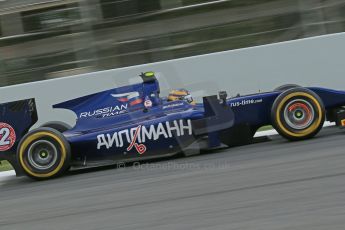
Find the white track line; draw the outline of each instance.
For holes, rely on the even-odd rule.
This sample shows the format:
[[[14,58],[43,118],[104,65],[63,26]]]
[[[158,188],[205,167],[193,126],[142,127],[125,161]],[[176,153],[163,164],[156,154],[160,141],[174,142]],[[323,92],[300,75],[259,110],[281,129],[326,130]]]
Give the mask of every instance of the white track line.
[[[254,137],[258,137],[267,136],[277,135],[279,133],[274,129],[265,131],[257,132]],[[327,121],[325,122],[323,127],[335,126],[335,122],[329,122]]]
[[[278,133],[275,129],[271,129],[271,130],[262,131],[258,132],[254,135],[254,137],[258,137],[267,136],[277,135]]]
[[[274,129],[265,131],[257,132],[254,137],[258,137],[267,136],[277,135],[278,134],[276,130]],[[15,175],[15,171],[13,170],[9,170],[11,171],[0,172],[0,178],[4,177],[8,177],[13,176]],[[334,121],[333,123],[331,122],[325,122],[324,127],[334,126],[335,125]]]
[[[14,170],[12,170],[8,171],[0,172],[0,178],[8,177],[13,176],[15,176],[16,175]]]

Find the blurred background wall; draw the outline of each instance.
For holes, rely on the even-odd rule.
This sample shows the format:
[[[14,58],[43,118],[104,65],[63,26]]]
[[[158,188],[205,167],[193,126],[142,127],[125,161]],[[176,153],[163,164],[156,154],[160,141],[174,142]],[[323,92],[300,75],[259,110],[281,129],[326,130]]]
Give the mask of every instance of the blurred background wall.
[[[230,95],[250,93],[271,90],[282,84],[295,83],[305,86],[320,86],[344,89],[345,33],[338,33],[345,31],[345,0],[222,0],[215,1],[197,0],[26,0],[0,0],[0,103],[32,97],[36,99],[40,119],[37,125],[50,120],[61,120],[72,124],[76,121],[73,113],[61,110],[52,110],[51,105],[73,98],[139,81],[138,74],[145,71],[156,71],[160,82],[163,96],[170,88],[183,87],[190,89],[196,98],[209,94],[216,94],[218,90],[227,90]]]
[[[64,77],[79,74],[130,66],[241,48],[292,40],[345,31],[345,0],[339,0],[0,0],[0,86],[5,86],[48,79]]]

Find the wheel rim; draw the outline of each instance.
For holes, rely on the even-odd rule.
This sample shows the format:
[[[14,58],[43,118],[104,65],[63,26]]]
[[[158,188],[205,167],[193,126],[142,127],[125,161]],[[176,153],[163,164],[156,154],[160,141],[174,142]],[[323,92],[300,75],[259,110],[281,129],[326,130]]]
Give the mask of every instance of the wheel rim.
[[[57,161],[58,156],[57,149],[54,144],[46,140],[38,140],[31,145],[28,151],[28,162],[35,168],[39,170],[46,170],[51,168]]]
[[[288,126],[289,126],[294,129],[298,130],[302,130],[307,128],[313,123],[315,115],[315,111],[313,106],[307,101],[303,99],[297,99],[290,102],[285,106],[284,113],[284,119]]]

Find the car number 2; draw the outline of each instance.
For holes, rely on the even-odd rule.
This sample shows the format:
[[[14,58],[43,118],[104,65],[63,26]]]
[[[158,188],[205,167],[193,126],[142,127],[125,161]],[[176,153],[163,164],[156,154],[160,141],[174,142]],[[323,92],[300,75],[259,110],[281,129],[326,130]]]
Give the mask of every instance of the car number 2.
[[[6,151],[12,148],[12,147],[15,143],[16,139],[16,135],[15,131],[12,127],[12,126],[6,123],[0,123],[0,151]]]
[[[0,131],[0,146],[10,145],[8,144],[10,144],[10,140],[8,138],[10,134],[10,132],[9,128],[1,128]]]

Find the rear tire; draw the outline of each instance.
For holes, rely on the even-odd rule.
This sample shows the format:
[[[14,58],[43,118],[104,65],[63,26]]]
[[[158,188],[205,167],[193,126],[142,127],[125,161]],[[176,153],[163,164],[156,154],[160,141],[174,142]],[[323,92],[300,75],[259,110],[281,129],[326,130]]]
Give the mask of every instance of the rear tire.
[[[315,136],[321,129],[325,120],[325,109],[322,101],[318,95],[309,89],[303,88],[293,88],[284,92],[277,97],[271,109],[271,114],[272,124],[279,134],[289,140],[294,141],[309,139]]]
[[[66,123],[59,121],[52,121],[54,122],[49,122],[45,123],[39,127],[45,127],[54,129],[60,132],[61,133],[62,133],[68,130],[72,129],[72,127]]]
[[[48,179],[56,177],[61,175],[68,170],[70,164],[71,154],[70,145],[62,134],[58,131],[54,129],[45,127],[43,128],[39,128],[30,132],[23,137],[18,146],[17,151],[17,160],[26,175],[32,178],[39,180]]]

